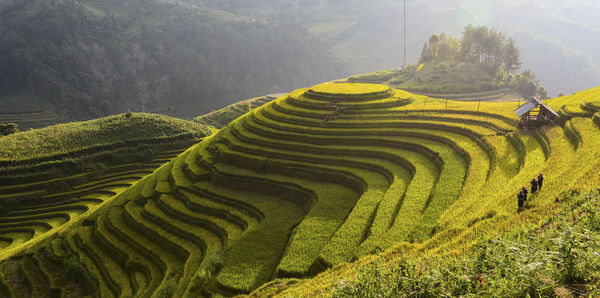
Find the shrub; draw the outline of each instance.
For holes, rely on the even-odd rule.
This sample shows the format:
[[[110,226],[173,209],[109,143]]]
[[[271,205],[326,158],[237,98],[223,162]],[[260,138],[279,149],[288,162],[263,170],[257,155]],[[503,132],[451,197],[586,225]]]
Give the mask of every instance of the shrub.
[[[158,289],[155,297],[160,298],[168,298],[173,297],[177,289],[177,282],[173,277],[165,282],[161,284],[161,285]]]
[[[19,131],[18,128],[17,124],[13,123],[9,123],[5,124],[0,123],[0,136],[4,136],[8,135],[13,134]]]
[[[215,276],[223,267],[225,263],[225,254],[222,250],[221,252],[215,254],[208,257],[204,266],[203,270],[207,272],[210,275]]]

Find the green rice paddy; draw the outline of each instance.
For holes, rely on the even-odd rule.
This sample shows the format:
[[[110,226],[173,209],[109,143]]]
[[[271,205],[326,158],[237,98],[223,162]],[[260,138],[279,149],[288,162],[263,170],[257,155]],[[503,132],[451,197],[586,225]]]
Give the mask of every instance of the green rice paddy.
[[[600,129],[589,110],[595,107],[580,97],[550,100],[551,107],[564,107],[564,126],[545,126],[534,132],[519,131],[514,103],[478,103],[437,100],[378,85],[339,83],[300,89],[249,111],[215,134],[202,140],[148,175],[139,176],[133,169],[120,175],[108,175],[80,185],[65,193],[82,194],[79,201],[12,212],[8,219],[0,218],[0,274],[0,291],[8,296],[32,295],[49,291],[66,297],[95,291],[102,297],[156,296],[174,283],[174,297],[247,294],[276,279],[314,277],[281,289],[283,296],[312,296],[341,274],[352,274],[353,264],[381,251],[388,259],[407,254],[434,255],[459,254],[470,248],[479,235],[499,233],[535,224],[558,208],[555,198],[568,189],[581,192],[598,187]],[[516,192],[542,171],[546,179],[542,191],[528,198],[525,210],[517,211]],[[113,197],[96,199],[85,191],[106,185],[119,186],[123,180],[132,185]],[[84,272],[77,280],[60,268],[63,263]],[[67,222],[69,226],[44,238],[33,238]],[[13,219],[24,222],[19,228],[8,225]]]

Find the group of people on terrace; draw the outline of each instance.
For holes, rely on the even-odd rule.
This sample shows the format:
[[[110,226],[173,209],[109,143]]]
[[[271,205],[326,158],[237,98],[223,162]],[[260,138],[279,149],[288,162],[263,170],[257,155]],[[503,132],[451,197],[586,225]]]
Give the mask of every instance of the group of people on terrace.
[[[334,107],[335,109],[336,110],[326,115],[325,119],[324,119],[322,124],[324,125],[328,122],[335,119],[336,118],[344,113],[344,109],[342,106],[338,106],[338,101],[336,100],[332,101],[326,106],[330,107]]]
[[[544,178],[542,173],[541,172],[536,180],[536,178],[532,179],[530,183],[531,187],[531,195],[535,194],[538,190],[542,191],[541,190],[543,183]],[[524,203],[527,199],[528,193],[529,193],[526,187],[524,185],[519,192],[517,196],[518,202],[518,207],[520,211],[523,207]]]

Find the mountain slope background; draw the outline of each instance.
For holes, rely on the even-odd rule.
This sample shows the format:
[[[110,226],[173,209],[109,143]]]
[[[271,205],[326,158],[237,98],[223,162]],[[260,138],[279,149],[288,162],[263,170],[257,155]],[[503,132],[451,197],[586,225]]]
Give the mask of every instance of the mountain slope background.
[[[523,69],[531,69],[553,97],[560,92],[569,93],[596,85],[600,78],[600,56],[596,55],[600,47],[600,23],[595,17],[600,11],[600,4],[588,0],[568,1],[494,1],[421,0],[407,2],[407,63],[416,63],[424,44],[431,34],[443,32],[460,37],[465,25],[484,25],[495,28],[513,38],[521,51],[521,57],[524,62]],[[329,0],[304,0],[254,1],[250,4],[238,1],[205,1],[213,7],[250,16],[263,16],[276,10],[291,11],[301,16],[309,32],[323,39],[330,49],[333,56],[345,62],[346,70],[355,74],[391,68],[402,62],[403,34],[403,1],[377,0],[372,1],[354,0],[341,2]]]
[[[0,4],[0,99],[6,112],[19,112],[37,110],[54,110],[62,121],[87,119],[127,111],[157,112],[187,118],[192,118],[244,98],[286,91],[349,75],[392,68],[402,61],[403,1],[375,0],[352,0],[340,2],[329,0],[220,1],[212,0],[83,0],[79,1],[3,0]],[[600,47],[600,23],[594,18],[600,10],[600,4],[587,0],[571,1],[567,4],[559,1],[477,1],[433,0],[434,1],[407,1],[407,64],[417,63],[423,44],[431,34],[443,32],[458,37],[466,24],[485,25],[511,36],[521,50],[523,69],[531,69],[551,96],[588,88],[600,80],[600,57],[595,54]]]
[[[265,19],[251,18],[205,7],[191,1],[92,0],[76,1],[8,1],[0,1],[0,96],[5,112],[36,110],[56,110],[62,120],[86,119],[130,110],[135,111],[162,112],[190,118],[245,97],[262,95],[269,92],[286,90],[333,78],[339,73],[324,49],[293,17],[282,15]]]

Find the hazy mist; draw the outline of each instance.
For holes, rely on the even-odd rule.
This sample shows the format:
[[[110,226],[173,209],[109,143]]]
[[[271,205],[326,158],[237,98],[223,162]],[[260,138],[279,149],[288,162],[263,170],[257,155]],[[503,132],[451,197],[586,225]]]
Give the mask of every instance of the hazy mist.
[[[522,1],[460,0],[407,0],[407,63],[416,63],[423,45],[431,34],[443,32],[459,37],[464,27],[469,24],[493,27],[514,38],[521,51],[524,69],[530,68],[553,97],[560,92],[568,93],[596,86],[600,80],[600,44],[600,3],[590,0],[568,1],[542,1],[538,0]],[[403,0],[356,0],[342,1],[320,0],[292,1],[257,1],[252,5],[239,1],[219,2],[219,7],[254,16],[263,16],[281,9],[299,16],[311,33],[323,39],[329,46],[334,57],[344,61],[347,72],[354,74],[393,67],[402,61],[402,48]]]

